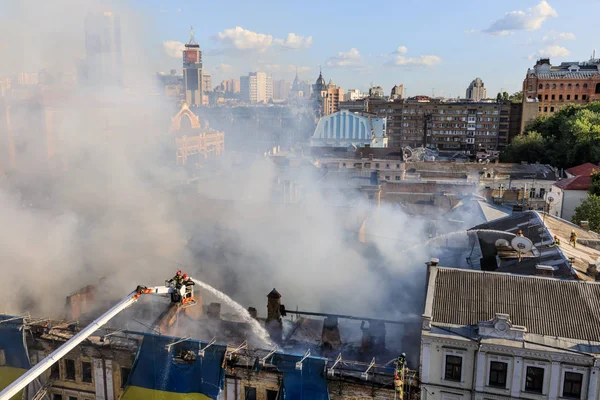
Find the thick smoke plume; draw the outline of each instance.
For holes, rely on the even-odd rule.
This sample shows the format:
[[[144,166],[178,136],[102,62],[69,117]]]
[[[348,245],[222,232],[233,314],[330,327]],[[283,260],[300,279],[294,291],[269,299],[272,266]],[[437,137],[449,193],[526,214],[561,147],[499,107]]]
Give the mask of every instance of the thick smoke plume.
[[[114,298],[127,294],[138,284],[159,285],[182,264],[196,277],[218,287],[245,306],[255,306],[263,317],[266,311],[266,294],[276,286],[288,308],[400,319],[409,314],[419,314],[425,287],[425,262],[430,256],[419,247],[401,251],[428,238],[424,224],[394,208],[383,206],[375,212],[367,200],[331,203],[314,175],[299,176],[306,200],[297,204],[272,204],[271,197],[280,171],[268,160],[246,160],[242,166],[223,158],[220,173],[210,180],[200,180],[192,195],[177,188],[184,172],[174,167],[174,139],[168,132],[171,117],[178,111],[156,94],[153,69],[157,60],[148,59],[143,34],[153,27],[139,14],[115,5],[77,0],[61,0],[45,4],[31,0],[10,0],[0,21],[0,36],[11,39],[0,60],[0,77],[46,69],[56,80],[35,92],[33,104],[11,97],[6,99],[10,107],[21,109],[26,117],[13,121],[20,145],[15,170],[6,170],[0,189],[0,307],[13,314],[27,311],[40,316],[60,316],[66,296],[106,276]],[[84,56],[83,23],[87,12],[110,9],[121,14],[125,90],[73,82],[65,77],[75,75]],[[48,160],[44,128],[52,120],[55,155]],[[356,241],[365,221],[367,244]]]

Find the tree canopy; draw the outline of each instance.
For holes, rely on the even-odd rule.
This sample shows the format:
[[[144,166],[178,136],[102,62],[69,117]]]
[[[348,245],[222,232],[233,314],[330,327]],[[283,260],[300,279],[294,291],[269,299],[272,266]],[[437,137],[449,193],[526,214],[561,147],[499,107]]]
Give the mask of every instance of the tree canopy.
[[[576,207],[574,215],[572,221],[577,224],[580,224],[581,221],[588,221],[590,230],[597,232],[600,228],[600,196],[591,194],[585,199],[584,199],[578,207]]]
[[[588,162],[596,164],[600,163],[600,102],[595,102],[584,106],[570,105],[549,116],[542,116],[528,124],[523,135],[516,137],[503,153],[501,160],[507,162],[519,162],[523,161],[548,163],[556,167],[567,168]]]

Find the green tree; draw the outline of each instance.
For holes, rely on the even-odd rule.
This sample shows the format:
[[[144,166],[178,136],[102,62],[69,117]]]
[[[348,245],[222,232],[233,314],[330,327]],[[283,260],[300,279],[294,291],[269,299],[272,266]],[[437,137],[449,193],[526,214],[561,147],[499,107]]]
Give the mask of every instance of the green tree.
[[[521,102],[523,98],[523,94],[522,91],[518,91],[509,96],[509,100],[513,102],[519,103]]]
[[[499,101],[505,101],[509,100],[509,96],[508,92],[504,91],[505,92],[499,92],[497,95],[496,100]]]
[[[600,196],[600,172],[595,172],[591,174],[591,185],[588,191],[590,195],[593,195]]]
[[[546,163],[548,160],[546,155],[547,151],[547,146],[543,137],[539,132],[534,131],[530,131],[523,135],[517,136],[501,155],[501,162],[516,162],[525,161],[533,163],[537,161]]]
[[[589,195],[575,210],[574,217],[573,215],[572,221],[577,224],[580,224],[581,221],[588,221],[590,229],[597,232],[600,228],[600,196],[594,195]]]

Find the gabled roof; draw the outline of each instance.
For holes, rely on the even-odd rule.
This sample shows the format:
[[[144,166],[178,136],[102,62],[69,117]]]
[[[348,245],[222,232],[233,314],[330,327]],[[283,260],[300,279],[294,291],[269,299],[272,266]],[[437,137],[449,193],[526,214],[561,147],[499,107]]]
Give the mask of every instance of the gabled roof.
[[[553,185],[563,190],[588,190],[591,186],[591,177],[588,175],[582,175],[578,176],[575,176],[571,178],[563,179],[557,182]]]
[[[508,314],[513,324],[525,326],[529,333],[585,340],[596,341],[600,338],[600,284],[569,280],[561,280],[551,278],[433,267],[431,271],[429,286],[428,300],[433,302],[431,313],[433,322],[461,325],[473,325],[493,319],[496,313]]]
[[[590,163],[586,163],[581,165],[567,169],[568,170],[564,171],[571,175],[576,176],[590,176],[593,172],[600,171],[600,166]]]

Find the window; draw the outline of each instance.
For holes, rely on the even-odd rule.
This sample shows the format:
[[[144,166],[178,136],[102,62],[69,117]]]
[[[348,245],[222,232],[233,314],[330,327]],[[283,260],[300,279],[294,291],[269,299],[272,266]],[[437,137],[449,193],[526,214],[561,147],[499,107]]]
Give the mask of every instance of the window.
[[[600,83],[597,83],[595,87],[595,92],[596,94],[600,94]]]
[[[53,400],[62,400],[62,395],[60,394],[53,394]]]
[[[266,400],[276,400],[277,398],[278,392],[274,390],[268,390],[267,388],[266,393]]]
[[[51,367],[50,374],[50,378],[53,379],[60,379],[59,364],[60,363],[54,363]]]
[[[555,96],[556,95],[552,94],[551,99],[554,100],[555,100]]]
[[[548,106],[544,107],[544,112],[547,112],[548,111],[548,107],[546,107]]]
[[[245,388],[245,395],[244,399],[247,400],[256,400],[256,388],[246,387]]]
[[[391,177],[389,176],[385,176],[385,180],[391,180]]]
[[[125,388],[126,383],[127,383],[130,372],[130,370],[131,369],[122,367],[121,370],[121,388]]]
[[[550,107],[550,112],[554,112],[554,107]]]
[[[563,96],[561,93],[559,96],[559,101],[563,101]]]
[[[543,84],[539,84],[538,88],[541,89],[543,89]]]
[[[82,362],[82,382],[91,383],[92,383],[92,367],[90,362]]]
[[[68,380],[75,380],[75,360],[65,359],[65,379]]]
[[[582,100],[586,100],[587,99],[587,95],[583,94],[582,96]]]
[[[375,166],[375,168],[380,168],[380,164],[378,163],[376,163]]]
[[[447,355],[446,357],[445,376],[444,380],[449,380],[461,382],[462,362],[462,357],[458,356],[451,355]]]
[[[560,89],[564,89],[564,84],[561,83],[559,86]]]
[[[575,94],[574,96],[574,100],[578,100],[578,94]]]
[[[562,397],[571,398],[575,398],[579,399],[581,396],[582,383],[583,379],[583,375],[579,373],[571,372],[565,372],[563,390]]]
[[[342,166],[345,167],[346,167],[346,163],[343,163]]]
[[[577,83],[575,86],[576,89],[579,89],[580,85]]]
[[[571,100],[571,95],[569,94],[567,94],[566,98],[567,100]]]
[[[544,99],[547,100],[548,100],[548,95],[546,95],[548,94],[544,95]]]
[[[396,164],[396,168],[400,168],[400,164]]]
[[[386,168],[389,169],[390,168],[390,164],[386,164]]]
[[[570,91],[572,89],[572,85],[570,82],[567,86],[567,87]]]
[[[586,83],[584,83],[583,86],[584,89],[588,87],[588,84]]]
[[[538,96],[538,100],[542,101],[540,100],[542,100],[542,96],[540,93]]]
[[[74,396],[70,396],[69,395],[68,400],[78,400],[78,398]]]
[[[547,83],[545,86],[546,89],[549,89],[550,87],[549,83],[548,85]]]
[[[399,176],[395,176],[395,180],[398,181],[402,180],[401,179],[401,177]]]
[[[534,367],[528,366],[526,372],[525,392],[526,391],[538,393],[542,393],[543,388],[544,372],[544,368]]]
[[[506,384],[507,370],[508,364],[503,362],[492,361],[490,364],[489,386],[505,388]]]
[[[544,198],[545,194],[545,188],[540,188],[539,195],[540,198]]]

